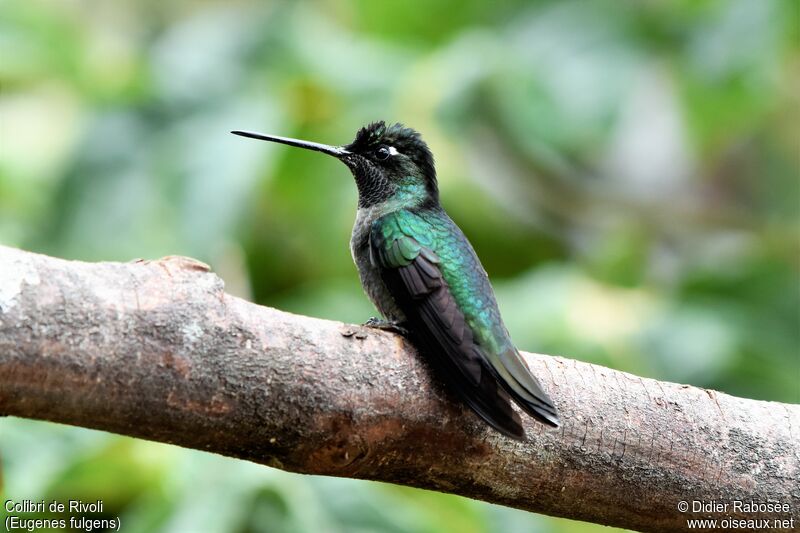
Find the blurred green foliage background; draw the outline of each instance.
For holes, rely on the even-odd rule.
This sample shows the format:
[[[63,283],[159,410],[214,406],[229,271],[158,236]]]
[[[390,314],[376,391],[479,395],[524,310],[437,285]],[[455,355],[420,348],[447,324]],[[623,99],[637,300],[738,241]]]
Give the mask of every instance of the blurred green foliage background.
[[[800,402],[800,231],[800,34],[797,2],[772,0],[593,1],[369,0],[302,2],[151,0],[3,0],[0,8],[0,243],[81,261],[126,260],[182,253],[206,261],[225,279],[229,291],[268,306],[321,317],[360,323],[374,313],[360,288],[347,248],[357,197],[347,168],[325,156],[230,136],[230,129],[252,129],[335,144],[348,143],[359,126],[373,120],[401,121],[421,131],[437,156],[443,203],[471,240],[492,278],[508,327],[520,348],[571,357],[663,380],[684,382],[747,397],[786,402]],[[107,516],[121,516],[124,531],[416,531],[599,531],[599,527],[524,513],[450,496],[367,482],[299,476],[203,453],[75,428],[4,418],[0,423],[4,499],[103,499]]]

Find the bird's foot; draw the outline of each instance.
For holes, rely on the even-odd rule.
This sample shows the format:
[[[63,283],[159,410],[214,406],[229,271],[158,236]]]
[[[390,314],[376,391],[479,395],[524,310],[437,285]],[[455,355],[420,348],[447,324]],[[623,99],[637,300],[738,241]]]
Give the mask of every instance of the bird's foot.
[[[364,323],[363,326],[369,327],[386,331],[390,331],[404,336],[408,336],[409,332],[400,322],[390,321],[375,317],[372,317]]]

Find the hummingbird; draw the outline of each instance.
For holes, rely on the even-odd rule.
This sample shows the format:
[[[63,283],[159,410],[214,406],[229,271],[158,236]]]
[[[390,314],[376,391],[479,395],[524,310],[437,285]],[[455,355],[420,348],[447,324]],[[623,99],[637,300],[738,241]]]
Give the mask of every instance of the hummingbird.
[[[559,419],[554,405],[514,345],[504,324],[488,277],[469,241],[441,206],[433,155],[418,132],[399,123],[389,126],[379,120],[361,128],[351,143],[339,147],[291,138],[237,130],[233,134],[321,152],[337,158],[351,170],[358,190],[358,207],[349,247],[364,290],[384,319],[369,319],[365,325],[405,332],[416,347],[430,362],[439,378],[485,421],[501,434],[524,441],[525,435],[520,415],[511,406],[512,399],[524,412],[547,425],[558,427]]]

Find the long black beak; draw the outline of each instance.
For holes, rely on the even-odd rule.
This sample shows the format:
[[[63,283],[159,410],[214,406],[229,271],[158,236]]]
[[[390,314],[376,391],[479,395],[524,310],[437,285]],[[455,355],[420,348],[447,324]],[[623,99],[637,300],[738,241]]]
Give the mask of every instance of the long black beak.
[[[321,152],[341,159],[341,158],[352,153],[341,147],[334,146],[302,140],[272,135],[267,135],[253,132],[236,130],[230,132],[236,135],[261,140],[269,141],[307,149]]]

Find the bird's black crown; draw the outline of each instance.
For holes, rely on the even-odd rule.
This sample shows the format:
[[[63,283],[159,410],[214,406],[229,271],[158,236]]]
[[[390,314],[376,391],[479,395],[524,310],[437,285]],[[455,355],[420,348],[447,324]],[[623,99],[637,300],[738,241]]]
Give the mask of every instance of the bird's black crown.
[[[398,152],[409,157],[420,170],[429,183],[436,189],[436,174],[433,156],[430,150],[418,132],[399,123],[387,126],[384,121],[377,121],[361,128],[356,135],[355,140],[345,148],[350,151],[357,153],[365,153],[381,145],[394,147]]]

